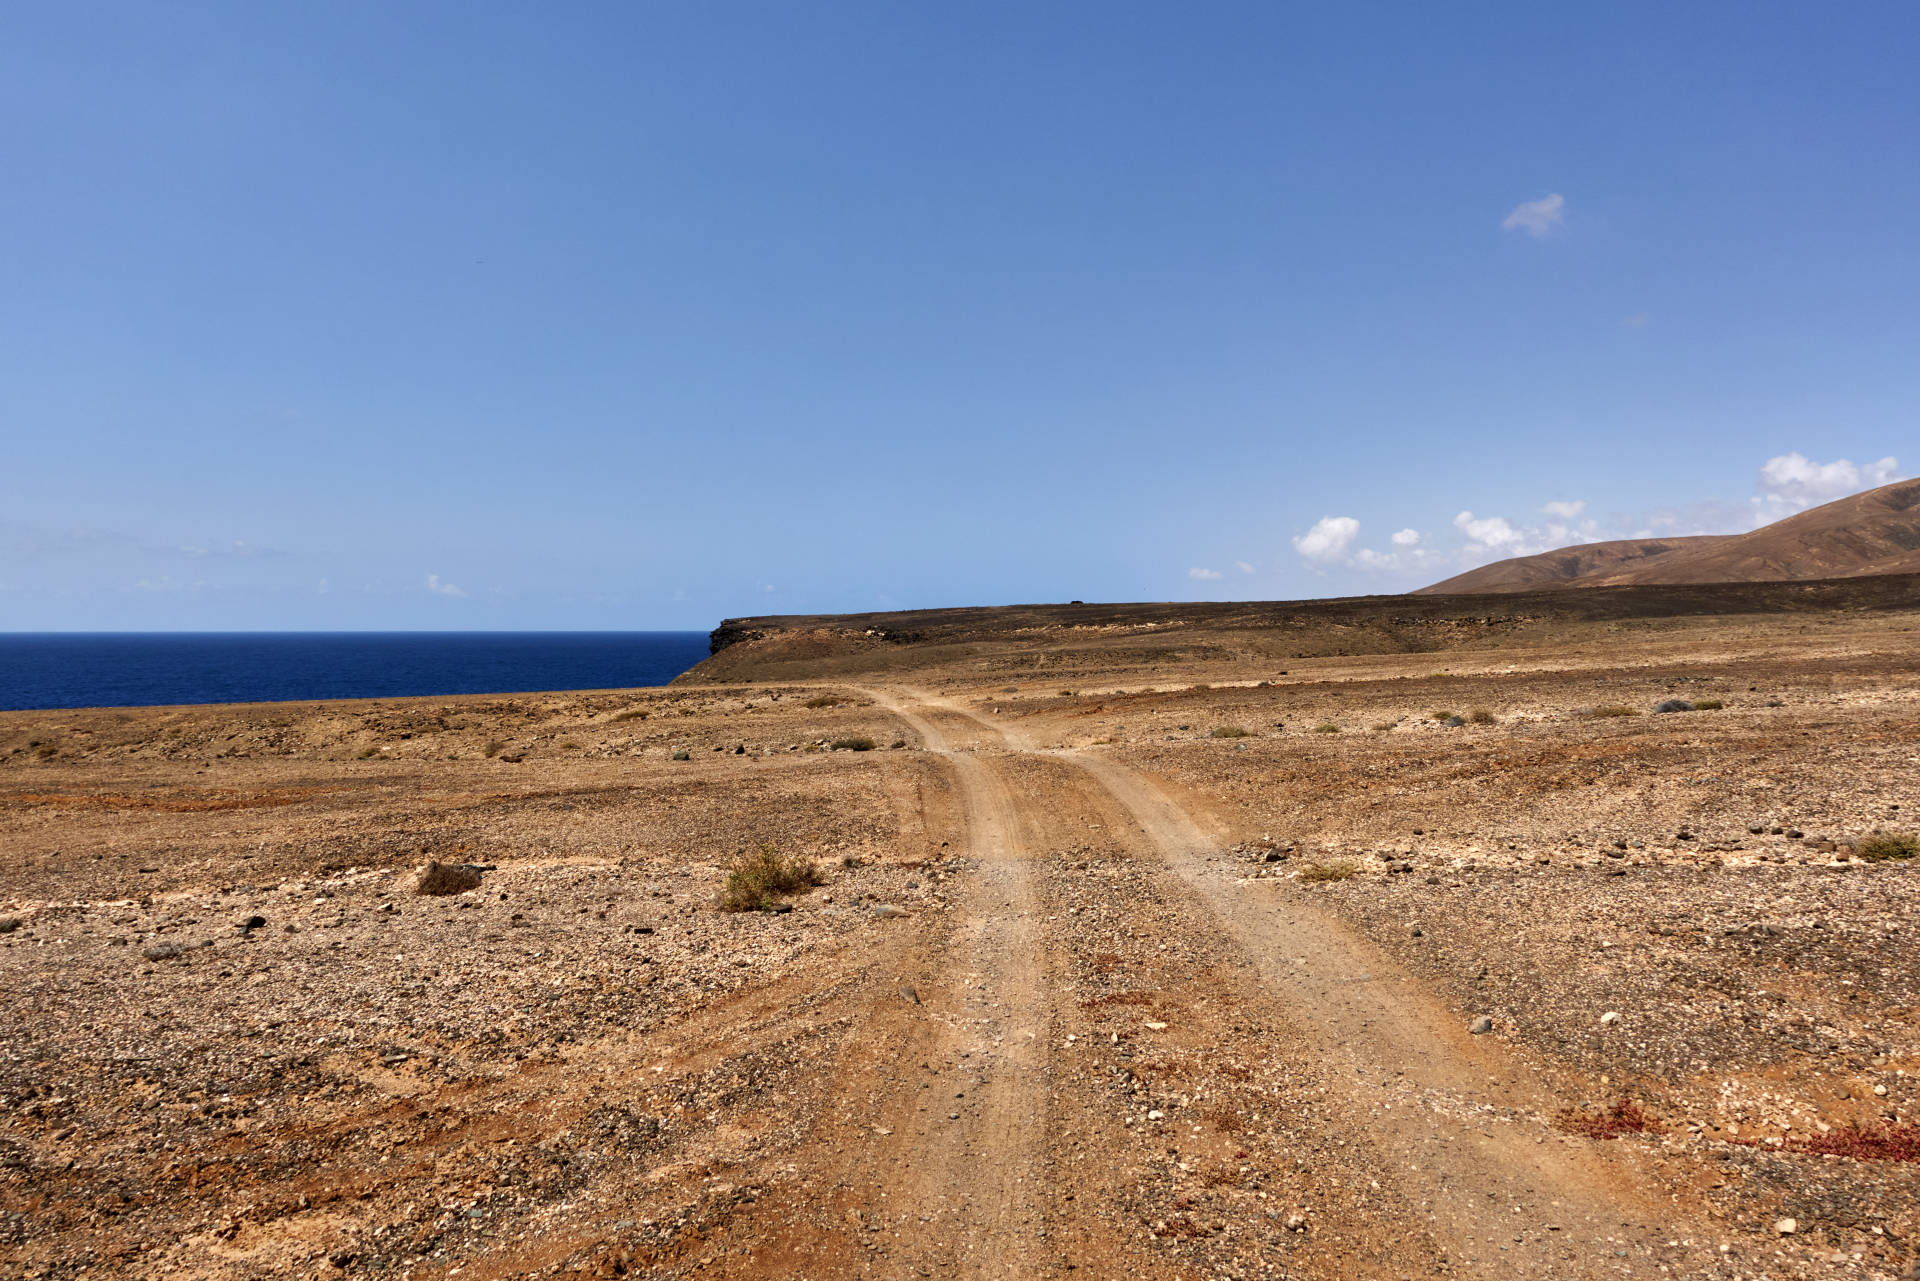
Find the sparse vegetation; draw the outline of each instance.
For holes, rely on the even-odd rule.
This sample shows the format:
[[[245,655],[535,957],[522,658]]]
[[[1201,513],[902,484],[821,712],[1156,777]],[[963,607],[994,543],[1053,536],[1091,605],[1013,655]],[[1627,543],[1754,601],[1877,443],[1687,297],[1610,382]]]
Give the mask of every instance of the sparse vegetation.
[[[861,752],[874,750],[876,745],[874,740],[869,737],[861,736],[855,736],[834,740],[831,745],[832,749],[837,751],[842,750]]]
[[[370,747],[364,749],[357,755],[356,759],[361,760],[366,760],[374,758],[380,755],[381,749],[377,747]]]
[[[1249,732],[1238,725],[1221,725],[1214,728],[1210,733],[1210,737],[1217,739],[1235,739],[1247,737]]]
[[[1855,841],[1855,852],[1857,856],[1868,861],[1901,861],[1920,857],[1920,838],[1910,833],[1895,833],[1883,831],[1877,831]]]
[[[823,709],[838,706],[843,701],[836,695],[820,695],[804,701],[803,706],[809,709]]]
[[[1641,713],[1636,709],[1628,706],[1615,704],[1595,707],[1588,710],[1583,714],[1588,718],[1599,719],[1637,716]]]
[[[44,761],[52,759],[57,754],[58,750],[54,745],[48,744],[35,745],[34,754],[38,759]]]
[[[683,749],[674,751],[671,756],[671,760],[676,761],[691,761],[691,756],[689,751]]]
[[[565,751],[579,751],[582,745],[575,741],[569,740],[558,744],[559,749]]]
[[[1324,734],[1332,734],[1340,732],[1340,726],[1331,722],[1324,722],[1314,727],[1314,732]]]
[[[634,720],[646,720],[651,713],[645,709],[627,709],[616,714],[610,718],[612,722],[622,722]]]
[[[1309,863],[1302,866],[1296,874],[1298,880],[1310,883],[1337,881],[1349,879],[1358,874],[1359,864],[1351,859],[1336,859],[1323,862]]]
[[[448,864],[431,860],[413,887],[415,895],[434,896],[451,896],[479,887],[482,881],[482,873],[479,868],[463,864]]]
[[[502,742],[496,741],[488,741],[483,748],[483,755],[488,758],[492,758],[497,756],[503,751],[505,746]]]
[[[718,907],[727,912],[763,911],[772,908],[775,896],[795,893],[823,883],[824,876],[812,861],[798,856],[783,856],[770,845],[763,845],[753,853],[739,857],[731,867],[718,897]]]
[[[1451,711],[1436,711],[1429,714],[1429,718],[1436,722],[1445,723],[1451,720],[1457,719],[1455,713]]]
[[[1718,699],[1694,700],[1693,709],[1701,711],[1724,709],[1725,705],[1723,701]]]
[[[1498,722],[1498,718],[1488,709],[1480,708],[1472,711],[1468,718],[1472,723],[1480,725],[1490,725]]]
[[[1920,1125],[1887,1122],[1874,1129],[1853,1126],[1837,1128],[1825,1133],[1816,1132],[1790,1138],[1784,1146],[1785,1150],[1843,1157],[1859,1161],[1920,1162]]]
[[[1622,1099],[1601,1110],[1577,1109],[1564,1112],[1556,1119],[1561,1130],[1597,1139],[1608,1139],[1631,1133],[1663,1133],[1665,1127],[1635,1101]]]
[[[1373,725],[1372,730],[1376,732],[1384,732],[1392,730],[1395,727],[1393,722],[1381,722]]]

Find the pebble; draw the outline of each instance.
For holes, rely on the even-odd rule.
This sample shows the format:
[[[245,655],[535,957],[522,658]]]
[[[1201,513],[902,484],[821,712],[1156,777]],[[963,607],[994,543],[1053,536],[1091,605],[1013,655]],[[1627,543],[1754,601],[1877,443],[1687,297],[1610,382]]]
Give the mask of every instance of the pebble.
[[[876,917],[885,919],[910,916],[912,913],[906,909],[893,904],[882,903],[874,906],[871,913]]]
[[[1604,1026],[1610,1026],[1621,1021],[1622,1017],[1618,1012],[1609,1011],[1600,1016],[1600,1023]]]
[[[180,955],[184,950],[180,945],[172,943],[160,943],[143,948],[141,954],[146,960],[155,961],[169,959]]]
[[[1782,1235],[1790,1235],[1797,1232],[1798,1224],[1794,1218],[1788,1217],[1777,1220],[1774,1225],[1775,1232]]]
[[[899,995],[911,1004],[918,1005],[922,1003],[916,989],[911,985],[903,985],[898,988]]]
[[[1483,1015],[1475,1018],[1469,1025],[1469,1032],[1473,1035],[1479,1035],[1491,1032],[1493,1028],[1493,1021],[1490,1016]]]

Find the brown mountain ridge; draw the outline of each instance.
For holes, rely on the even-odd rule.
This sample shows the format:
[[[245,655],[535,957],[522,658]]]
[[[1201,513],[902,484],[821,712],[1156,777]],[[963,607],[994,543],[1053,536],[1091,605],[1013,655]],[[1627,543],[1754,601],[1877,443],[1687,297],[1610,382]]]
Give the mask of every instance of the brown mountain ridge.
[[[1743,534],[1624,540],[1578,545],[1492,563],[1418,590],[1417,595],[1504,593],[1557,588],[1788,581],[1920,572],[1920,480],[1904,480],[1828,503]]]

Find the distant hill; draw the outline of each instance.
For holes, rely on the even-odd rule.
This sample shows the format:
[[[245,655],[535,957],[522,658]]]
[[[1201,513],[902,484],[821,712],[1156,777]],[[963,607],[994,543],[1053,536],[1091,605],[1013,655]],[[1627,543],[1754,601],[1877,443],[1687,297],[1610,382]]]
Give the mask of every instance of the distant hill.
[[[1822,505],[1745,534],[1614,541],[1581,545],[1493,563],[1424,588],[1414,594],[1443,595],[1520,592],[1540,589],[1812,580],[1920,572],[1920,479],[1898,482]]]

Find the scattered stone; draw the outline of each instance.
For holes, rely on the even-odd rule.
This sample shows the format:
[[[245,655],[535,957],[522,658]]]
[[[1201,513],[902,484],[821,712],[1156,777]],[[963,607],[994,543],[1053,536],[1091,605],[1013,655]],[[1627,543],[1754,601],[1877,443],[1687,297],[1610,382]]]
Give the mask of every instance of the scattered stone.
[[[1796,1233],[1798,1228],[1797,1220],[1790,1217],[1784,1217],[1775,1222],[1774,1229],[1778,1235],[1791,1235]]]
[[[1482,1015],[1475,1018],[1470,1024],[1468,1029],[1471,1035],[1481,1035],[1493,1031],[1493,1021],[1490,1016]]]
[[[1622,1015],[1617,1012],[1612,1011],[1604,1012],[1600,1019],[1600,1023],[1604,1026],[1610,1026],[1616,1024],[1621,1021]]]
[[[1687,700],[1681,699],[1669,699],[1656,704],[1653,709],[1654,713],[1659,714],[1687,712],[1694,710],[1693,704]]]
[[[911,916],[912,914],[909,910],[890,903],[875,904],[871,911],[875,917],[885,919]]]
[[[150,961],[157,961],[169,959],[179,956],[186,950],[178,944],[172,943],[160,943],[143,948],[141,953],[144,958]]]
[[[901,985],[898,990],[901,997],[910,1003],[916,1005],[922,1004],[916,989],[911,985]]]
[[[1306,1219],[1301,1215],[1296,1213],[1288,1216],[1285,1222],[1285,1226],[1288,1231],[1299,1232],[1304,1232],[1306,1225]]]
[[[20,927],[20,922],[16,917],[0,917],[0,934],[12,933]]]

